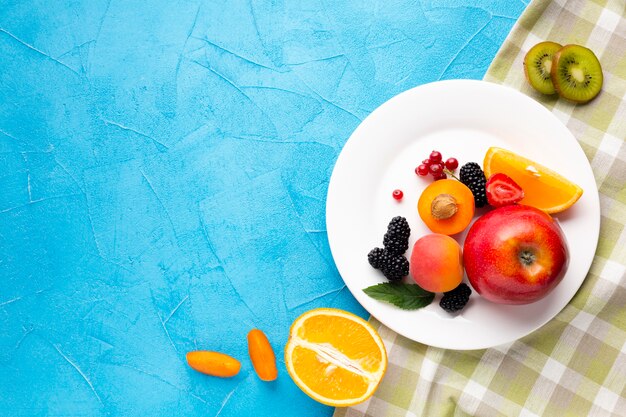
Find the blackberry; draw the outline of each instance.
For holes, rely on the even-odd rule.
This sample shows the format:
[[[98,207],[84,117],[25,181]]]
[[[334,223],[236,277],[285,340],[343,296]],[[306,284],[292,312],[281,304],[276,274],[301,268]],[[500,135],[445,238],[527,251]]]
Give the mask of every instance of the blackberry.
[[[380,269],[383,262],[383,258],[385,252],[384,249],[378,248],[373,248],[368,254],[368,261],[371,266],[376,269]]]
[[[397,236],[408,239],[410,235],[410,228],[406,218],[400,216],[396,216],[390,221],[387,227],[387,234]]]
[[[474,162],[470,162],[463,165],[460,171],[460,181],[469,188],[474,196],[475,206],[479,208],[488,204],[487,200],[485,187],[486,183],[486,178],[479,164]]]
[[[368,253],[368,260],[371,266],[381,271],[385,277],[391,281],[397,281],[408,275],[409,271],[409,263],[405,256],[391,253],[387,249],[375,248]]]
[[[403,254],[408,248],[409,244],[408,240],[410,235],[410,228],[406,219],[401,216],[396,216],[389,223],[383,239],[383,245],[390,253],[398,255]]]
[[[463,309],[469,300],[472,291],[468,285],[464,283],[462,283],[451,291],[445,292],[439,304],[444,310],[450,313],[453,313]]]
[[[403,254],[408,248],[409,244],[410,228],[406,219],[401,216],[395,216],[389,223],[383,239],[384,250],[378,247],[371,250],[368,254],[368,262],[373,268],[381,270],[384,276],[391,281],[398,281],[409,274],[409,262]]]
[[[386,250],[393,254],[398,255],[404,254],[408,248],[409,244],[407,238],[403,238],[391,235],[388,233],[386,233],[383,240],[383,243]]]
[[[383,274],[388,280],[393,281],[398,281],[409,274],[409,263],[407,259],[402,255],[396,255],[392,254],[385,250],[385,253],[382,258],[382,263],[380,269]]]

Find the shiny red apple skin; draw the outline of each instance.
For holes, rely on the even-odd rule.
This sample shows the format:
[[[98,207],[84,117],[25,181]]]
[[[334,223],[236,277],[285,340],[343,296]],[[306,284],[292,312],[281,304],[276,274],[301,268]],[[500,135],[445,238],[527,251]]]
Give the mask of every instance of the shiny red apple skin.
[[[503,304],[528,304],[543,298],[559,284],[565,274],[568,263],[568,251],[564,235],[558,223],[549,215],[533,207],[522,205],[510,205],[493,210],[477,219],[471,227],[464,242],[463,259],[468,278],[473,288],[483,297],[493,302]]]

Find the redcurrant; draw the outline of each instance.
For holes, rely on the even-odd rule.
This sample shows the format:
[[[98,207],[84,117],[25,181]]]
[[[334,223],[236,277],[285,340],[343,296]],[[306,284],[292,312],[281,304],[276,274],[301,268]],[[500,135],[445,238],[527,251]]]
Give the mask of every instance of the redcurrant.
[[[449,170],[453,171],[457,168],[459,164],[457,159],[455,158],[448,158],[445,163],[445,167]]]
[[[394,190],[392,194],[393,198],[397,200],[401,200],[403,197],[403,192],[401,190],[397,189],[395,190]]]
[[[437,163],[434,163],[429,166],[429,173],[435,177],[441,173],[442,171],[442,167],[441,165]]]
[[[441,162],[442,160],[442,155],[440,152],[436,151],[433,150],[430,155],[429,157],[430,161],[434,163]]]
[[[428,165],[422,164],[415,169],[416,174],[420,176],[424,176],[428,175],[429,171],[429,169]]]

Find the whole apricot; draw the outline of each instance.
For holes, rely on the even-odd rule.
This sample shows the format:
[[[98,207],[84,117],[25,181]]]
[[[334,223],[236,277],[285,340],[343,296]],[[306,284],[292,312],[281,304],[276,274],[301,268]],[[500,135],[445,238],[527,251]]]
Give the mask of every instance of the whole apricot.
[[[434,233],[425,235],[415,242],[410,259],[410,273],[416,283],[422,288],[428,291],[435,292],[446,292],[455,288],[461,283],[464,271],[463,264],[463,260],[461,248],[455,239],[443,234]]]

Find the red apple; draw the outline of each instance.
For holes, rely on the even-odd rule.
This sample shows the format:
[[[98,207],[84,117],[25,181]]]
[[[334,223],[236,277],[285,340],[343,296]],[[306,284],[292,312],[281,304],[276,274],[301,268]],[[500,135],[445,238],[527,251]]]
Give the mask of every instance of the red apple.
[[[511,205],[496,209],[480,217],[471,227],[464,243],[463,258],[467,276],[472,286],[480,295],[493,302],[504,304],[527,304],[538,300],[545,296],[563,279],[568,263],[568,252],[563,233],[557,222],[549,215],[533,207],[522,205]]]

